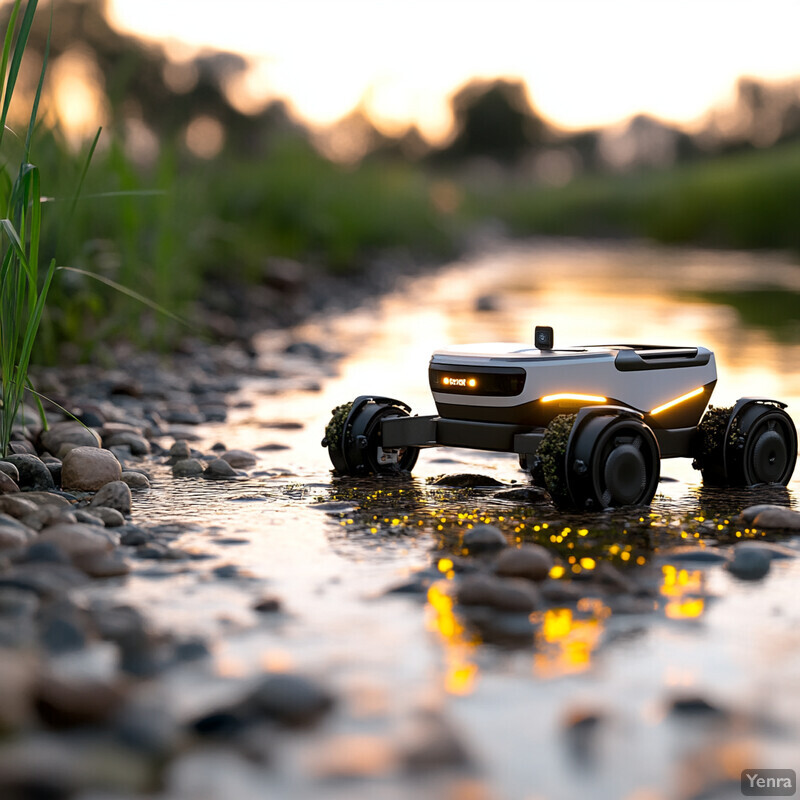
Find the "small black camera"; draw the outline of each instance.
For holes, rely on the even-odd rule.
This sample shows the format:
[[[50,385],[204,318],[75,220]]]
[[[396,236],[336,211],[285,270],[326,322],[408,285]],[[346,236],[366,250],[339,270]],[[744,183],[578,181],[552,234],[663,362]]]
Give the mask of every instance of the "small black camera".
[[[554,336],[552,327],[544,326],[536,326],[535,329],[534,341],[537,348],[541,350],[552,350],[553,348]]]

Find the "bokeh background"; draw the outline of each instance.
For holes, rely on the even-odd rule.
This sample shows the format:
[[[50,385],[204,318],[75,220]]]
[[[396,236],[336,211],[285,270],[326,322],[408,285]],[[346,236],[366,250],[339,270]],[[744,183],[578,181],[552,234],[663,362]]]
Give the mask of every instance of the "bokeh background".
[[[264,325],[288,321],[285,289],[289,283],[314,305],[313,285],[333,274],[355,286],[454,258],[488,237],[545,235],[648,239],[661,243],[800,252],[800,54],[791,38],[800,25],[796,3],[767,0],[755,11],[750,3],[684,2],[435,2],[201,2],[126,0],[55,0],[43,113],[33,157],[42,170],[43,193],[54,202],[46,217],[46,254],[134,289],[211,336],[236,336],[254,316]],[[172,345],[187,328],[120,293],[77,273],[59,273],[41,337],[39,359],[109,359],[108,342],[128,338],[140,345]],[[24,126],[51,22],[47,7],[41,6],[9,123]],[[57,205],[72,195],[92,137],[103,127],[76,215],[66,225]],[[743,303],[747,313],[771,318],[774,294]],[[796,296],[781,299],[781,320],[795,319]]]

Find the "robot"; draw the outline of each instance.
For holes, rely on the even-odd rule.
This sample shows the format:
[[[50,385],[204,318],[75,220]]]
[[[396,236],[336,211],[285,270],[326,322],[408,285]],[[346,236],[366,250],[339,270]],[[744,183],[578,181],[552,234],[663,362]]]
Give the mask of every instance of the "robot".
[[[798,449],[797,432],[783,402],[761,397],[740,398],[731,408],[707,408],[717,377],[714,354],[706,348],[632,344],[597,345],[553,348],[553,328],[536,326],[533,347],[518,343],[492,343],[450,347],[433,352],[429,366],[429,383],[438,414],[413,417],[407,404],[387,397],[364,395],[335,409],[322,443],[327,449],[336,474],[358,476],[413,470],[420,448],[447,446],[515,453],[535,482],[546,487],[557,506],[589,510],[650,503],[657,489],[661,458],[690,457],[708,486],[749,486],[759,484],[788,484],[794,469]]]

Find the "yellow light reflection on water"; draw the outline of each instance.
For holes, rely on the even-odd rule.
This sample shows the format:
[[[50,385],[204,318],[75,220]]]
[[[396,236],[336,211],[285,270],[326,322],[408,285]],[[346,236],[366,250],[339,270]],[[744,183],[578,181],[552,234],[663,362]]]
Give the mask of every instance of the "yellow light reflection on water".
[[[478,667],[470,657],[479,642],[468,634],[454,613],[452,597],[435,584],[429,588],[427,597],[429,605],[428,629],[440,635],[444,645],[446,662],[444,680],[444,688],[449,694],[462,695],[469,694],[473,689],[479,673]]]
[[[569,608],[550,609],[542,614],[532,614],[532,621],[541,621],[541,629],[536,638],[537,648],[533,662],[534,672],[541,677],[555,677],[584,671],[590,667],[593,653],[604,628],[604,621],[611,613],[609,608],[598,599],[587,598],[578,605],[577,614]],[[586,612],[591,616],[583,616]]]
[[[671,619],[694,619],[700,617],[705,609],[705,601],[703,597],[698,595],[704,594],[704,573],[700,570],[679,569],[672,565],[667,564],[662,567],[663,576],[660,594],[669,600],[664,607],[664,614]]]

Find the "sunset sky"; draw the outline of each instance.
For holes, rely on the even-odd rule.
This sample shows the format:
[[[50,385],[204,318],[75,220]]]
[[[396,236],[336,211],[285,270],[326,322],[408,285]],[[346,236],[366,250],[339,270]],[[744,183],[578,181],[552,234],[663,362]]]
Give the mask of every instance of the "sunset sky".
[[[236,51],[253,58],[251,74],[235,88],[242,107],[256,107],[268,98],[285,97],[298,117],[322,125],[336,120],[361,102],[382,129],[396,134],[413,121],[431,139],[439,138],[449,129],[448,95],[472,77],[519,76],[525,80],[538,111],[563,128],[579,128],[616,122],[640,111],[683,124],[696,120],[711,106],[729,99],[738,76],[747,75],[776,80],[800,75],[800,2],[789,0],[555,0],[233,0],[110,0],[112,19],[118,27],[162,40],[174,40],[170,49],[177,59],[185,58],[199,45]]]

